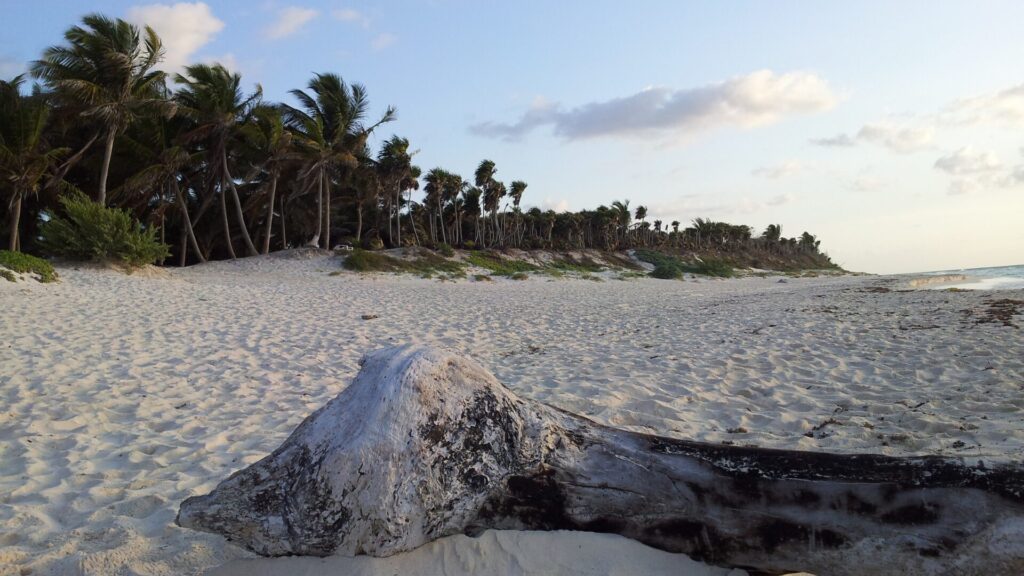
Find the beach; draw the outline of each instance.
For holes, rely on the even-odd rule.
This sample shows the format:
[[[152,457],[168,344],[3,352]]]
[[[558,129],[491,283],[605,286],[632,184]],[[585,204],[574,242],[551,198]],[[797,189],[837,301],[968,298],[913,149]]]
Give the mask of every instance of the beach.
[[[133,275],[96,267],[61,265],[59,283],[0,282],[0,459],[0,574],[112,574],[299,573],[301,559],[264,561],[216,536],[174,526],[178,504],[273,451],[305,417],[347,387],[366,352],[411,341],[449,348],[474,358],[516,393],[627,430],[719,443],[850,453],[960,456],[995,462],[1024,458],[1024,316],[992,312],[996,300],[1024,300],[1024,290],[986,291],[914,290],[906,278],[877,276],[704,278],[681,281],[599,275],[600,281],[532,275],[528,280],[442,281],[405,275],[342,273],[337,257],[288,252]],[[436,544],[416,562],[331,559],[331,571],[372,574],[415,566],[454,574],[470,572],[490,555],[523,574],[543,573],[524,560],[539,553],[577,555],[580,535],[559,534],[535,543],[527,533],[493,534]],[[630,546],[628,555],[649,574],[662,574],[666,554],[617,537],[594,536],[602,547]],[[615,573],[609,562],[580,570],[580,574]],[[727,574],[694,562],[688,574]]]

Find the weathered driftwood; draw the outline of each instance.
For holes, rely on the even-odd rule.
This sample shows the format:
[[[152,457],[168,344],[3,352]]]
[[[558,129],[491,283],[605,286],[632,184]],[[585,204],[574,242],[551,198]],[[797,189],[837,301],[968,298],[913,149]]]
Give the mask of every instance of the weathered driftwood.
[[[1024,573],[1024,469],[1017,465],[988,466],[939,457],[894,458],[877,455],[844,455],[724,446],[652,436],[610,428],[540,403],[518,398],[475,363],[449,353],[418,347],[399,347],[368,355],[356,380],[336,398],[307,418],[276,452],[222,482],[212,493],[184,501],[177,522],[185,527],[217,533],[262,555],[395,554],[447,535],[488,529],[566,529],[617,533],[664,550],[681,552],[713,564],[745,567],[768,573],[802,570],[825,574]]]

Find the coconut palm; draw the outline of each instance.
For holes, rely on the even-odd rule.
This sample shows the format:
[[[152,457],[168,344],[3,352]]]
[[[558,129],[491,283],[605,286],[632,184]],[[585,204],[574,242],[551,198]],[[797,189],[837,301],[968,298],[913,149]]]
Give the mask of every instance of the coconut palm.
[[[411,203],[411,191],[419,187],[418,181],[419,169],[411,164],[411,160],[414,153],[409,153],[409,143],[408,139],[394,135],[384,142],[377,157],[377,167],[383,187],[389,199],[394,194],[395,237],[391,244],[401,246],[401,212],[402,196],[406,191],[410,192],[409,202]],[[415,238],[415,224],[410,210],[410,221],[413,227]]]
[[[286,164],[296,158],[292,141],[293,135],[285,127],[281,108],[277,106],[261,104],[254,108],[250,121],[241,126],[240,133],[245,146],[247,156],[256,173],[264,177],[266,190],[267,206],[266,219],[264,226],[262,253],[269,254],[277,187],[281,174]]]
[[[304,173],[309,179],[315,179],[318,196],[318,220],[314,237],[310,244],[319,245],[322,236],[324,247],[330,247],[330,189],[332,178],[342,179],[359,166],[358,154],[364,149],[369,136],[377,127],[396,118],[396,110],[390,106],[374,125],[364,125],[369,103],[365,87],[360,84],[348,84],[337,74],[324,73],[315,75],[308,85],[309,93],[302,90],[292,90],[291,94],[299,101],[301,108],[285,107],[287,125],[296,133],[296,144],[306,166]]]
[[[82,117],[96,120],[99,125],[97,129],[104,139],[105,145],[96,199],[98,203],[105,204],[109,170],[115,139],[140,117],[155,113],[171,114],[173,107],[158,91],[166,74],[154,69],[163,56],[161,40],[150,27],[139,28],[121,19],[111,19],[98,14],[84,16],[81,26],[72,26],[64,35],[67,45],[53,46],[45,50],[42,58],[31,65],[31,72],[70,104],[80,107]]]
[[[258,84],[254,92],[247,95],[241,90],[241,76],[231,72],[219,64],[197,64],[186,67],[185,74],[178,74],[175,81],[182,86],[173,96],[180,107],[180,112],[196,124],[184,137],[187,141],[201,144],[206,150],[210,182],[219,184],[225,239],[230,256],[235,257],[227,214],[226,196],[230,192],[239,226],[249,254],[254,255],[258,254],[247,228],[240,198],[229,167],[229,155],[236,147],[240,127],[248,121],[262,94],[262,89]]]
[[[19,75],[9,81],[0,81],[0,188],[8,197],[9,229],[9,250],[17,252],[20,248],[19,230],[23,200],[29,195],[38,193],[47,172],[58,159],[67,152],[67,148],[49,148],[44,138],[50,109],[42,94],[37,92],[27,96],[20,93],[24,77]]]

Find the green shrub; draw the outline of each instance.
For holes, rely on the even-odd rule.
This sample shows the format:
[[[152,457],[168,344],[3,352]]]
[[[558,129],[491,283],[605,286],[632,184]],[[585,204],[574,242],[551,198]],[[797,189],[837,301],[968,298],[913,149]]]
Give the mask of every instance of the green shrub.
[[[504,259],[494,255],[477,252],[472,252],[467,258],[467,262],[471,265],[489,270],[493,275],[506,276],[512,276],[517,273],[523,273],[537,270],[537,267],[525,261]]]
[[[454,256],[454,249],[449,245],[445,243],[438,244],[437,250],[442,256],[451,258],[450,257]]]
[[[463,274],[463,264],[445,259],[441,256],[421,250],[419,256],[412,260],[405,260],[377,252],[355,249],[345,259],[343,266],[348,269],[361,272],[378,272],[415,273],[423,277],[430,277],[435,273],[444,273],[456,276]]]
[[[510,277],[510,279],[515,280],[526,280],[530,277],[527,273],[523,272],[514,272]]]
[[[77,260],[118,261],[131,268],[153,263],[169,255],[169,247],[157,241],[156,228],[146,228],[132,218],[128,211],[105,207],[76,192],[61,198],[60,202],[64,209],[64,216],[56,215],[42,225],[41,232],[43,248],[53,254]]]
[[[659,279],[679,279],[682,275],[682,270],[679,266],[670,264],[662,264],[656,266],[654,270],[650,272],[650,276]]]
[[[478,274],[473,276],[476,281],[482,281],[491,282],[492,280],[491,276],[484,274]]]
[[[470,240],[463,242],[464,247],[469,250],[471,250],[475,249],[476,245],[474,241]]]
[[[5,250],[0,250],[0,267],[6,268],[8,272],[2,276],[11,282],[16,281],[16,277],[10,272],[23,273],[33,273],[39,276],[40,282],[47,283],[57,281],[57,275],[52,265],[47,261],[40,258],[19,252],[13,252]]]
[[[684,272],[720,277],[730,277],[734,276],[734,271],[731,265],[724,261],[712,259],[706,259],[690,264],[684,264],[682,268]]]
[[[0,268],[0,277],[1,277],[10,282],[17,282],[17,278],[10,270]]]

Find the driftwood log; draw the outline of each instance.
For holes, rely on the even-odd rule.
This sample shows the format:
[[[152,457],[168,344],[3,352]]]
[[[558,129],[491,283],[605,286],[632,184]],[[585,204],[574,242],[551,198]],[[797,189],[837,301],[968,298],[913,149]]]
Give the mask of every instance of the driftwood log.
[[[1024,574],[1024,468],[1017,464],[987,465],[954,458],[851,455],[736,447],[667,438],[614,429],[537,402],[519,398],[478,365],[458,355],[421,347],[400,347],[369,354],[354,382],[334,399],[308,417],[274,453],[223,481],[212,493],[183,501],[176,521],[184,527],[216,533],[261,555],[392,555],[447,535],[495,529],[574,530],[616,533],[664,550],[684,553],[711,564],[746,568],[763,574],[803,570],[820,574]]]

